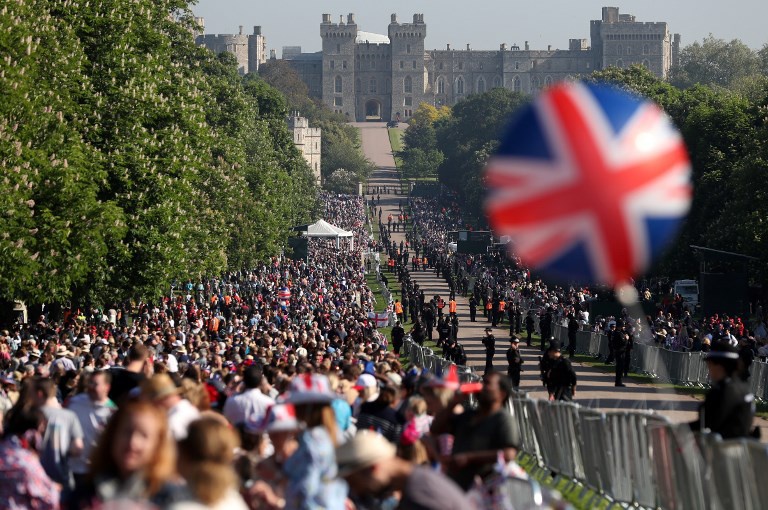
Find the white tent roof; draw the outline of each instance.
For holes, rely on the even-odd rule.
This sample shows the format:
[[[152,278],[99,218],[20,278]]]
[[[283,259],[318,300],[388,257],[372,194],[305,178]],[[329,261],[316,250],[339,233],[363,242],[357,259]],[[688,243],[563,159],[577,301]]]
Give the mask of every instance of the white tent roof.
[[[308,237],[325,238],[353,237],[353,233],[334,226],[321,219],[315,223],[308,226],[304,235]]]
[[[383,44],[389,44],[390,40],[389,36],[385,35],[362,31],[358,31],[356,39],[356,43],[360,43]]]

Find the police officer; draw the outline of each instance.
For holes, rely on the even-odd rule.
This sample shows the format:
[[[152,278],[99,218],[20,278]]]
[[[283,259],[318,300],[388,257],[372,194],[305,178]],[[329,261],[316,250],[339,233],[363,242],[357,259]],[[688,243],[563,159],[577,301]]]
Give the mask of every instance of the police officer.
[[[519,338],[513,334],[510,339],[510,347],[507,351],[506,355],[508,363],[508,375],[512,381],[513,387],[516,391],[520,385],[521,373],[523,361],[519,349]]]
[[[569,343],[568,348],[569,358],[574,358],[575,354],[576,337],[579,327],[578,322],[577,322],[573,313],[568,315],[568,337]]]
[[[532,340],[532,335],[534,331],[535,319],[534,321],[533,315],[531,309],[527,313],[525,320],[525,324],[527,336],[527,346],[530,347]]]
[[[576,391],[577,379],[576,374],[569,360],[563,357],[560,350],[560,346],[558,342],[552,342],[547,352],[547,357],[550,357],[551,363],[547,378],[548,388],[551,390],[550,399],[554,400],[571,401],[575,395]]]
[[[413,339],[419,346],[423,346],[424,340],[424,330],[421,323],[417,317],[416,321],[410,331],[410,333]]]
[[[470,321],[472,322],[476,322],[477,302],[474,295],[472,295],[469,299],[469,303]]]
[[[625,369],[625,356],[628,355],[629,341],[629,336],[622,326],[621,330],[614,331],[610,341],[615,360],[615,387],[625,387],[622,381]]]
[[[708,367],[710,380],[712,384],[706,395],[704,403],[699,407],[699,419],[689,424],[692,430],[701,430],[708,429],[712,432],[718,434],[724,439],[738,438],[751,436],[750,432],[755,411],[754,400],[754,395],[750,393],[747,384],[735,375],[739,358],[738,350],[725,342],[717,342],[712,347],[705,359]]]
[[[495,346],[496,340],[492,332],[492,328],[488,327],[489,328],[485,328],[485,336],[482,340],[483,345],[485,346],[486,352],[486,356],[484,373],[489,373],[493,371],[493,358],[495,354]]]
[[[399,355],[402,346],[405,333],[404,329],[399,321],[397,321],[391,332],[393,350],[395,354]]]

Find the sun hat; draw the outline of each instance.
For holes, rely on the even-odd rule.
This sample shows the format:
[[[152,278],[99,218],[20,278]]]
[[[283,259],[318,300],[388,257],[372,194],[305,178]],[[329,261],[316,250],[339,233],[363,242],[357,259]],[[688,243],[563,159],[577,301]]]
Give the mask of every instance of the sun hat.
[[[336,449],[336,459],[338,467],[338,477],[344,477],[371,466],[379,462],[394,458],[396,454],[396,447],[382,436],[374,431],[365,430],[361,430],[351,439]]]
[[[288,394],[285,397],[282,402],[296,405],[298,404],[329,403],[336,398],[335,394],[331,391],[330,382],[326,376],[318,374],[304,373],[306,374],[296,376],[291,382]]]
[[[74,354],[68,350],[65,346],[59,346],[56,352],[56,356],[59,357],[71,356]]]

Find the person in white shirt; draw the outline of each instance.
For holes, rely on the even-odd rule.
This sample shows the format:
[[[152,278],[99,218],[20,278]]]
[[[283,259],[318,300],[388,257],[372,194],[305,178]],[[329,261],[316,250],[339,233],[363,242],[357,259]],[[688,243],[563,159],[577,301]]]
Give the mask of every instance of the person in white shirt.
[[[157,374],[142,383],[141,396],[153,402],[167,411],[170,430],[174,438],[178,441],[187,437],[189,425],[200,417],[200,411],[192,404],[180,395],[180,390],[168,374]]]
[[[241,393],[227,399],[223,411],[224,416],[231,424],[236,425],[248,422],[255,422],[264,418],[269,407],[275,404],[275,400],[261,392],[260,388],[262,384],[263,374],[262,367],[253,364],[244,370],[243,379],[245,390]]]
[[[74,475],[76,488],[81,487],[86,483],[90,465],[90,458],[92,450],[96,444],[112,414],[116,411],[117,407],[108,397],[111,385],[111,374],[107,371],[98,371],[88,376],[87,387],[87,392],[78,394],[70,399],[68,409],[75,413],[80,423],[83,433],[83,448],[80,455],[71,459],[70,466]]]

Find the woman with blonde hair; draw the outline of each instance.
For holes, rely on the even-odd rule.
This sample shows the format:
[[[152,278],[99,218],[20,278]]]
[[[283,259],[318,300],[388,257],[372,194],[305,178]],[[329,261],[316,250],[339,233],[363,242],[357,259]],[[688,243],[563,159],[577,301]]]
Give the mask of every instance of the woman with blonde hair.
[[[238,485],[238,478],[233,467],[235,451],[239,446],[239,441],[234,431],[220,420],[210,417],[205,417],[192,423],[189,428],[187,437],[179,443],[179,472],[186,481],[192,494],[198,502],[211,509],[231,510],[247,510],[247,506],[237,491]]]
[[[116,504],[150,504],[160,508],[167,508],[173,504],[191,499],[187,489],[176,481],[176,449],[170,432],[165,410],[149,402],[143,401],[129,401],[122,405],[107,424],[92,456],[90,473],[91,483],[90,489],[84,496],[80,508],[101,508],[105,503]]]

